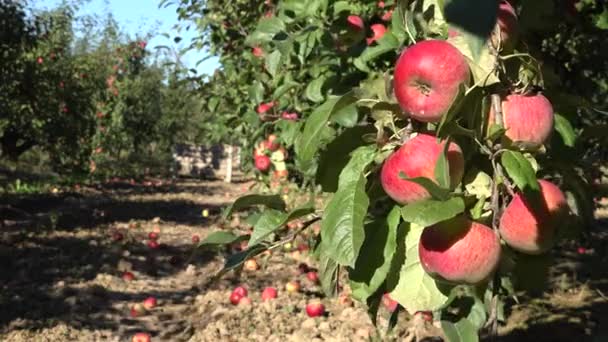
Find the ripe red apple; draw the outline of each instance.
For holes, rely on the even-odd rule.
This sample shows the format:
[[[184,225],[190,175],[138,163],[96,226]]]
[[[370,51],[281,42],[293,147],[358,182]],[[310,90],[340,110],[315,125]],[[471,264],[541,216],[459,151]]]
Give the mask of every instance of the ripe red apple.
[[[278,137],[274,134],[270,134],[267,138],[267,148],[271,151],[275,151],[279,149],[280,145],[278,141]]]
[[[156,298],[151,296],[151,297],[146,298],[143,302],[143,305],[146,310],[150,310],[156,306],[157,305],[157,301]]]
[[[587,253],[587,249],[583,247],[579,247],[577,248],[577,252],[579,255],[583,255]]]
[[[385,5],[384,1],[378,1],[377,6],[380,8],[384,8],[385,6]]]
[[[271,160],[268,156],[262,155],[263,156],[258,156],[254,158],[254,162],[256,169],[257,169],[262,172],[267,172],[269,169],[271,164]]]
[[[325,314],[325,308],[323,304],[319,302],[314,302],[306,305],[306,312],[309,317],[316,317],[321,316]]]
[[[290,293],[296,293],[300,291],[301,286],[299,282],[300,281],[293,280],[295,281],[289,281],[285,286],[287,292]]]
[[[306,275],[307,279],[313,283],[317,284],[319,281],[318,273],[313,271],[306,273]]]
[[[132,342],[150,342],[151,340],[151,338],[149,334],[141,332],[137,333],[132,337]]]
[[[244,297],[238,294],[239,293],[232,292],[229,298],[230,302],[234,305],[235,305],[239,304],[240,300]]]
[[[262,48],[258,46],[252,48],[252,54],[256,57],[262,57],[264,53],[263,52]]]
[[[419,256],[422,267],[432,276],[455,283],[476,284],[488,279],[497,267],[500,258],[501,248],[499,239],[492,229],[482,224],[471,221],[462,215],[453,219],[425,228],[420,238],[419,247]]]
[[[348,15],[347,21],[351,27],[358,31],[359,31],[363,30],[365,26],[363,21],[361,17],[356,15],[350,15],[349,17]]]
[[[391,9],[384,13],[381,18],[382,20],[387,22],[391,21],[393,13],[393,10]]]
[[[37,59],[37,63],[40,64],[41,64],[45,61],[44,60],[42,57],[38,57]]]
[[[266,287],[263,291],[261,297],[263,301],[266,301],[277,298],[277,292],[276,288],[272,287]]]
[[[552,247],[555,241],[556,230],[568,212],[568,206],[567,201],[563,193],[557,186],[550,182],[545,180],[539,180],[540,190],[540,200],[536,209],[533,201],[525,198],[523,194],[517,194],[505,209],[501,217],[499,229],[502,239],[512,248],[526,254],[540,254],[545,252]]]
[[[436,182],[435,177],[435,166],[438,159],[444,149],[445,142],[438,143],[436,137],[426,134],[419,134],[406,142],[396,151],[388,157],[383,166],[381,172],[381,183],[385,191],[392,199],[401,204],[407,204],[426,199],[431,197],[428,191],[418,184],[400,177],[400,172],[405,173],[406,177],[411,178],[424,177]],[[450,185],[452,189],[456,187],[463,177],[464,169],[464,158],[460,147],[456,144],[452,142],[448,148],[447,158],[449,166],[450,180]]]
[[[553,129],[554,115],[552,106],[548,99],[541,94],[526,95],[510,94],[502,102],[502,112],[503,120],[502,125],[506,129],[505,136],[507,142],[517,144],[526,147],[537,147],[543,144],[550,136]],[[491,106],[489,117],[489,123],[488,127],[495,123],[495,119],[494,108]]]
[[[384,305],[390,312],[394,312],[397,308],[399,304],[398,302],[391,298],[389,293],[385,293],[383,296],[382,301]]]
[[[382,38],[386,32],[387,31],[386,27],[382,24],[374,24],[370,27],[373,33],[373,37],[367,38],[367,45],[371,45],[374,42]]]
[[[285,120],[296,121],[299,119],[299,115],[296,113],[283,112],[281,115],[281,118]]]
[[[156,249],[159,248],[160,245],[159,245],[158,241],[154,240],[150,240],[147,242],[147,246],[152,249]]]
[[[157,240],[159,236],[159,234],[155,232],[151,232],[148,234],[148,238],[151,240]]]
[[[257,110],[256,108],[258,114],[263,114],[267,112],[272,108],[274,107],[275,103],[273,102],[269,102],[267,103],[263,103],[259,105],[258,104]]]
[[[193,235],[192,237],[192,241],[194,244],[198,244],[200,241],[200,237],[197,235]]]
[[[233,293],[235,293],[241,296],[242,297],[246,297],[248,295],[248,291],[245,287],[241,286],[237,286],[232,292]]]
[[[134,273],[127,271],[123,273],[122,278],[125,281],[131,281],[135,279]]]
[[[401,55],[396,64],[394,75],[394,90],[398,101],[403,110],[416,120],[424,122],[439,122],[455,101],[460,92],[461,87],[469,82],[470,72],[466,59],[455,47],[446,41],[438,40],[425,40],[417,43],[407,48]]]

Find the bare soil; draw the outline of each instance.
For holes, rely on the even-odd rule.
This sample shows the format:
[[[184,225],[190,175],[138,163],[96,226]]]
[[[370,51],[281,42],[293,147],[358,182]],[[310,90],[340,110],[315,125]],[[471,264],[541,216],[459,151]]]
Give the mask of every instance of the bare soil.
[[[298,273],[297,265],[302,262],[315,265],[305,252],[277,252],[258,260],[262,268],[254,272],[230,273],[215,283],[209,280],[223,266],[224,252],[194,252],[193,235],[204,237],[217,230],[231,228],[219,220],[221,209],[247,190],[251,182],[243,179],[229,185],[219,181],[180,180],[142,185],[118,182],[42,195],[5,195],[0,198],[0,316],[0,341],[129,341],[134,333],[142,331],[150,333],[153,341],[364,341],[383,339],[403,340],[409,326],[407,313],[402,313],[405,319],[387,336],[384,331],[391,313],[381,307],[378,333],[361,305],[323,297],[320,288]],[[551,291],[539,297],[519,298],[519,304],[512,300],[507,307],[508,320],[500,328],[499,341],[608,341],[608,231],[603,220],[607,211],[601,208],[598,212],[598,225],[586,234],[582,243],[564,245],[555,250],[556,263],[551,272]],[[238,284],[248,288],[252,304],[234,306],[229,301],[230,292]],[[319,318],[308,318],[304,310],[306,303],[321,300],[327,308],[327,314]],[[158,306],[135,317],[131,316],[131,308],[149,296],[158,298]],[[277,300],[262,303],[260,295],[265,286],[275,286],[280,293]],[[300,280],[302,292],[289,295],[283,288],[289,280]],[[154,249],[147,246],[148,232],[158,232],[160,246]],[[133,281],[122,280],[122,273],[129,270],[136,276]],[[123,241],[113,241],[116,231],[124,235]],[[205,208],[210,212],[209,218],[200,214]],[[585,253],[579,253],[578,247],[585,247]]]

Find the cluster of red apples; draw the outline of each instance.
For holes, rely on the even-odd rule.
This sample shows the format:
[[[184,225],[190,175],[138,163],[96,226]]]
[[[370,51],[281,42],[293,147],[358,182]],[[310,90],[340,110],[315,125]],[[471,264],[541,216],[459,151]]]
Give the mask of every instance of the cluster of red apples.
[[[247,295],[249,294],[247,288],[241,285],[233,289],[229,298],[230,303],[234,305],[252,305],[252,299]],[[325,307],[320,301],[312,301],[306,305],[305,310],[309,317],[317,317],[325,314]],[[305,275],[309,282],[315,285],[319,284],[319,278],[317,273],[315,270],[311,269],[305,264],[300,264],[298,267],[298,272],[303,275]],[[274,287],[266,287],[262,292],[260,296],[262,302],[270,301],[278,298],[278,290]],[[285,289],[288,294],[294,294],[300,292],[301,288],[300,280],[293,280],[285,283]],[[244,268],[250,271],[254,271],[258,269],[257,266],[253,268],[246,263]],[[251,259],[247,261],[253,261]]]
[[[256,145],[253,154],[255,168],[263,173],[268,173],[270,170],[273,164],[275,169],[272,175],[276,178],[285,178],[289,175],[285,165],[285,160],[287,157],[287,152],[285,148],[279,144],[278,137],[271,133],[267,138]]]
[[[473,221],[464,215],[424,228],[419,245],[419,255],[421,263],[426,272],[437,279],[458,284],[476,284],[488,280],[498,267],[501,251],[501,239],[513,249],[521,253],[535,255],[544,253],[554,245],[556,238],[556,229],[568,211],[565,196],[557,186],[547,180],[539,180],[540,196],[535,203],[521,193],[515,193],[500,217],[497,232],[484,224]],[[460,88],[470,86],[470,70],[466,59],[449,40],[423,40],[407,48],[397,60],[394,77],[394,91],[401,108],[413,120],[424,123],[439,123],[460,94]],[[417,132],[406,138],[404,143],[386,159],[381,171],[381,183],[386,193],[397,203],[406,205],[431,198],[431,194],[422,186],[408,179],[423,177],[435,181],[435,166],[440,156],[444,153],[446,141],[438,139],[433,132]],[[498,124],[506,130],[502,141],[503,147],[526,147],[528,152],[533,152],[546,142],[553,128],[553,109],[548,99],[539,92],[513,92],[501,95],[500,109],[503,115],[495,115],[493,108],[488,115],[488,125]],[[488,41],[489,45],[499,43],[506,49],[513,45],[517,35],[517,18],[515,10],[507,1],[501,1],[497,25],[501,36],[494,34]],[[460,184],[464,174],[464,159],[462,149],[454,142],[450,142],[446,154],[449,167],[450,186],[452,190]],[[458,36],[458,31],[450,30],[450,37]],[[502,122],[497,122],[497,117],[502,117]]]

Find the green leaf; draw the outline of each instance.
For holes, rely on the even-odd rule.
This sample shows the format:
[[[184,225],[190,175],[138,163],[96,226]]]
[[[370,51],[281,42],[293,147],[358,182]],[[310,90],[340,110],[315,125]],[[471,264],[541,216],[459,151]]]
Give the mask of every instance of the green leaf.
[[[455,324],[448,321],[441,321],[441,326],[448,341],[449,342],[478,342],[479,338],[477,330],[473,324],[467,318],[463,318]]]
[[[495,70],[497,58],[491,51],[487,44],[484,44],[476,54],[471,48],[470,42],[466,34],[460,34],[449,38],[448,41],[460,51],[466,58],[472,73],[474,85],[480,87],[486,87],[500,82]]]
[[[254,245],[249,247],[245,250],[231,255],[227,257],[225,263],[224,267],[217,277],[219,277],[229,271],[239,266],[249,259],[265,251],[268,247],[261,245]]]
[[[357,124],[358,120],[358,113],[356,104],[353,103],[349,105],[334,113],[331,118],[331,121],[336,123],[344,127],[351,128]]]
[[[319,278],[323,292],[329,297],[337,295],[337,290],[338,264],[330,257],[326,255],[323,251],[320,251],[319,262]]]
[[[464,212],[465,208],[465,204],[463,199],[459,197],[454,197],[445,201],[439,201],[431,199],[417,202],[402,207],[401,212],[402,217],[406,221],[423,227],[427,227],[432,225],[452,218]]]
[[[532,166],[522,153],[513,151],[505,151],[501,156],[501,163],[510,177],[512,178],[518,188],[523,191],[539,191],[540,189],[535,172]]]
[[[337,137],[333,141],[327,145],[326,149],[320,153],[319,164],[316,175],[316,182],[321,185],[324,192],[335,192],[338,187],[338,181],[341,170],[346,166],[350,159],[350,154],[357,148],[365,144],[363,136],[374,132],[373,126],[357,126],[346,129]]]
[[[238,236],[229,232],[222,231],[218,231],[210,234],[203,240],[198,244],[198,247],[216,245],[220,245],[231,244],[247,237]]]
[[[379,219],[366,224],[365,229],[365,240],[359,254],[354,269],[350,270],[349,275],[353,297],[362,302],[367,300],[382,284],[386,279],[397,245],[396,239],[397,235],[397,231],[400,221],[400,210],[396,205],[391,211],[386,219]]]
[[[344,108],[357,101],[355,91],[338,98],[332,98],[328,100],[323,104],[316,108],[306,121],[304,129],[297,142],[295,148],[299,166],[303,171],[310,168],[314,157],[321,145],[322,140],[321,137],[332,115]]]
[[[447,157],[448,149],[450,145],[450,141],[451,140],[447,139],[442,152],[439,156],[435,166],[434,173],[436,179],[440,187],[446,189],[450,189],[450,180],[449,165]]]
[[[327,78],[321,76],[316,78],[306,86],[305,95],[310,101],[317,103],[321,102],[325,99],[322,93],[322,88]]]
[[[256,223],[249,242],[250,245],[254,245],[259,243],[265,239],[269,235],[284,226],[290,221],[314,212],[314,208],[309,206],[305,206],[293,210],[289,214],[275,210],[268,210],[264,211]]]
[[[574,147],[576,143],[576,139],[577,137],[573,127],[569,121],[563,116],[555,112],[554,117],[554,126],[555,130],[559,133],[565,145],[569,147]]]
[[[248,89],[248,94],[251,100],[255,102],[257,104],[263,102],[264,98],[264,88],[261,82],[257,81],[254,81],[250,86]]]
[[[337,191],[328,203],[325,210],[321,228],[322,239],[327,247],[326,253],[339,264],[353,267],[357,258],[365,237],[364,223],[369,204],[369,199],[365,191],[365,187],[367,180],[364,174],[366,168],[374,159],[376,150],[374,146],[363,146],[354,151],[351,160],[342,171],[339,178],[339,185]]]
[[[251,194],[240,197],[236,201],[226,208],[223,214],[224,219],[228,218],[233,212],[237,211],[256,205],[263,205],[273,209],[284,211],[286,205],[280,195],[268,195]]]
[[[477,61],[486,42],[496,24],[498,8],[498,0],[445,0],[443,10],[444,18],[450,25],[458,28],[464,36],[467,43],[472,53],[473,61]]]
[[[425,272],[420,263],[418,251],[418,246],[423,227],[411,224],[405,240],[406,253],[405,261],[399,273],[399,278],[397,284],[389,295],[409,312],[413,313],[419,311],[433,311],[441,307],[448,298],[449,290],[445,286],[438,283],[430,276]]]
[[[270,75],[274,78],[276,77],[281,61],[281,53],[278,49],[266,55],[265,62],[266,69]]]
[[[450,195],[450,190],[442,188],[430,179],[424,177],[408,178],[404,172],[399,172],[399,178],[413,182],[425,188],[430,194],[434,198],[438,200],[443,201],[448,199]]]
[[[275,35],[282,31],[286,29],[285,25],[281,19],[275,16],[268,18],[263,18],[259,21],[257,26],[254,32],[253,32],[247,37],[246,42],[247,45],[253,45],[270,41],[274,38]]]

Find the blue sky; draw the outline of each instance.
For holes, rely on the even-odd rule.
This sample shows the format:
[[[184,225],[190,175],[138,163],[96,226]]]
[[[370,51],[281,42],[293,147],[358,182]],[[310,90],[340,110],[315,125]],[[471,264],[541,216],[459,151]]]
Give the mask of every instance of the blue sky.
[[[177,6],[170,6],[166,8],[158,8],[160,0],[90,0],[82,9],[79,14],[96,14],[100,15],[111,11],[115,18],[119,23],[122,29],[132,36],[139,32],[144,33],[151,31],[159,33],[153,39],[148,40],[148,47],[152,50],[155,46],[166,45],[174,47],[178,50],[188,45],[192,37],[197,33],[192,31],[177,33],[172,27],[178,23],[177,15],[175,12]],[[192,51],[182,57],[182,62],[190,68],[196,68],[199,74],[211,74],[219,66],[216,58],[210,59],[196,66],[197,62],[207,55],[202,51]],[[60,0],[31,0],[30,4],[39,9],[46,8],[53,8],[62,1]],[[173,43],[173,36],[180,35],[184,39],[178,44]],[[169,33],[171,38],[169,39],[159,34],[165,32]]]

